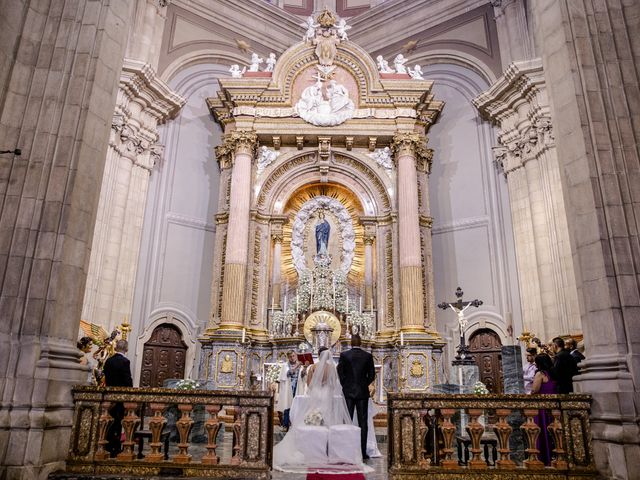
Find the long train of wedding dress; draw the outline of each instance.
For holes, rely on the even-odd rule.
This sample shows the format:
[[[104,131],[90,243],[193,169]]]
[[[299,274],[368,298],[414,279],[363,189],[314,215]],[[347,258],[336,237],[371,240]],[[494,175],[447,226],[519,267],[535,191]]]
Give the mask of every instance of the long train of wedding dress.
[[[355,438],[351,456],[348,460],[344,458],[338,463],[329,463],[328,457],[322,452],[327,442],[327,432],[330,427],[337,429],[353,427],[343,395],[335,364],[330,351],[323,351],[317,364],[308,391],[309,398],[293,416],[289,430],[281,442],[275,445],[273,453],[273,468],[281,471],[299,473],[342,473],[370,472],[374,470],[363,463],[359,442],[359,432]],[[320,452],[316,456],[313,452]]]

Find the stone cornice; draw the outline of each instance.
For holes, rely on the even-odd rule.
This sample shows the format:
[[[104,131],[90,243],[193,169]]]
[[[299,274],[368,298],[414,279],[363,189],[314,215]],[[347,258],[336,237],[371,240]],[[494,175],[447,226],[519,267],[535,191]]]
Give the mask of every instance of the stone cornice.
[[[125,59],[123,65],[120,81],[120,89],[125,92],[130,101],[136,101],[141,104],[144,110],[156,119],[158,125],[170,119],[174,118],[186,102],[184,98],[172,91],[165,82],[160,79],[150,65],[136,60]]]
[[[499,124],[506,118],[513,113],[516,106],[524,101],[530,103],[538,103],[542,107],[548,108],[544,75],[541,58],[513,63],[509,65],[502,76],[485,92],[477,96],[472,102],[484,117]]]
[[[496,164],[507,174],[523,166],[526,162],[555,147],[551,117],[541,59],[534,59],[510,64],[501,77],[485,92],[474,99],[473,103],[483,116],[500,127],[497,146],[493,148]]]

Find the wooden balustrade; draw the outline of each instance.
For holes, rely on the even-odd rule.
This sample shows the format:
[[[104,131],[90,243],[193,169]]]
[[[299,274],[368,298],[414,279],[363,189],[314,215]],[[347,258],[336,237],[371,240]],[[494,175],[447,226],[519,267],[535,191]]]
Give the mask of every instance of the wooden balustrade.
[[[389,473],[391,479],[440,478],[455,479],[511,478],[538,478],[548,480],[597,477],[591,446],[589,416],[591,399],[590,395],[459,395],[404,393],[388,393]],[[541,459],[538,442],[544,434],[553,447],[551,463],[546,466]],[[543,432],[537,422],[540,411],[546,411],[548,418],[553,420]],[[461,453],[463,448],[470,456]]]
[[[241,391],[178,390],[158,388],[142,388],[78,386],[73,389],[74,417],[66,471],[71,473],[101,475],[106,474],[155,476],[162,475],[225,478],[270,478],[273,443],[273,398],[269,392]],[[120,403],[125,413],[121,420],[124,437],[121,453],[115,458],[109,458],[107,434],[114,420],[112,407]],[[162,452],[163,438],[167,436],[167,418],[171,406],[176,406],[179,413],[173,433],[179,439],[168,452]],[[193,416],[196,406],[203,406],[205,420],[202,427],[207,441],[196,446],[191,442],[191,435],[195,421]],[[136,435],[140,436],[144,427],[149,443],[144,458],[135,458]],[[224,427],[232,439],[228,455],[222,455],[217,435]],[[222,408],[233,411],[233,422],[226,425],[218,415]],[[141,415],[144,410],[148,416],[145,425],[141,425]]]

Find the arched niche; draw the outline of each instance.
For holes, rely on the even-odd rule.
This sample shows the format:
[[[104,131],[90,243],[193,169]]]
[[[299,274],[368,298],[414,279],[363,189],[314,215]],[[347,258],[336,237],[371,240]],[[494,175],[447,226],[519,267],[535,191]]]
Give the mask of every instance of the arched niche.
[[[333,183],[345,187],[357,196],[362,206],[363,215],[370,216],[379,216],[388,214],[392,210],[393,200],[389,191],[393,191],[393,183],[389,177],[385,179],[355,155],[350,155],[342,153],[335,153],[325,183]],[[293,193],[309,183],[318,181],[316,159],[316,154],[306,152],[289,158],[282,161],[270,171],[265,173],[265,179],[260,185],[256,193],[256,207],[258,211],[276,214],[282,214],[283,210]]]

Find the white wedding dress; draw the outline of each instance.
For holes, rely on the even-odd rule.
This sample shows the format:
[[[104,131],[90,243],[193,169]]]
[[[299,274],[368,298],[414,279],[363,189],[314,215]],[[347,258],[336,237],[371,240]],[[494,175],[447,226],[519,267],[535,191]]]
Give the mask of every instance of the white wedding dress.
[[[360,447],[360,429],[354,425],[349,415],[334,361],[330,351],[323,351],[316,366],[308,390],[308,401],[300,404],[301,408],[292,416],[290,429],[281,442],[274,446],[273,457],[273,468],[281,471],[297,473],[313,473],[338,474],[362,472],[367,473],[375,470],[363,463]]]

